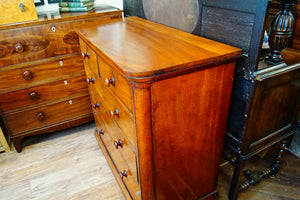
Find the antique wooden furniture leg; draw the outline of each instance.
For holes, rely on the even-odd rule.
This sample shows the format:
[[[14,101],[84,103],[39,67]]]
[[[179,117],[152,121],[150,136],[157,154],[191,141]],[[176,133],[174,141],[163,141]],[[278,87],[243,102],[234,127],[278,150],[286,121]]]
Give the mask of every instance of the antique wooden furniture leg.
[[[237,157],[234,162],[234,170],[231,183],[230,188],[228,199],[233,200],[235,200],[237,197],[240,180],[242,176],[243,170],[245,163],[245,159],[240,153],[236,155],[238,156]]]
[[[252,172],[247,169],[244,169],[244,175],[246,176],[247,180],[241,183],[239,188],[239,192],[247,190],[251,185],[255,185],[259,183],[262,179],[271,176],[275,176],[276,174],[279,170],[280,166],[280,162],[282,158],[283,154],[286,149],[287,140],[285,139],[281,141],[281,145],[278,153],[274,162],[269,168],[265,168],[265,169],[258,173],[250,173]]]
[[[17,137],[11,138],[11,139],[17,152],[20,153],[22,150],[22,141],[24,137],[25,136],[19,136],[21,137]]]

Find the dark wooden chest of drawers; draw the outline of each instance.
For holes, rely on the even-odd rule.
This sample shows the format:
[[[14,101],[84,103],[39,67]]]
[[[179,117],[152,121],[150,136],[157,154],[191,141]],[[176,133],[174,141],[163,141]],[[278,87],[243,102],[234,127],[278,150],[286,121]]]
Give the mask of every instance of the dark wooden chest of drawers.
[[[146,200],[155,199],[211,199],[216,198],[216,186],[219,162],[222,156],[222,151],[235,63],[241,52],[236,48],[203,38],[135,17],[130,17],[125,19],[113,20],[102,25],[86,26],[80,26],[77,31],[80,37],[80,44],[85,66],[91,101],[97,129],[95,135],[127,199],[142,199]]]
[[[22,24],[11,24],[0,27],[0,111],[4,127],[7,131],[18,152],[22,149],[21,143],[22,139],[26,136],[50,132],[75,126],[93,120],[92,111],[90,107],[90,101],[83,64],[80,52],[79,39],[73,28],[80,24],[101,23],[108,20],[122,17],[122,11],[115,9],[108,10],[108,9],[97,8],[92,12],[70,16],[65,16],[61,15],[57,16],[51,14],[51,19],[45,18],[41,15],[39,20]]]

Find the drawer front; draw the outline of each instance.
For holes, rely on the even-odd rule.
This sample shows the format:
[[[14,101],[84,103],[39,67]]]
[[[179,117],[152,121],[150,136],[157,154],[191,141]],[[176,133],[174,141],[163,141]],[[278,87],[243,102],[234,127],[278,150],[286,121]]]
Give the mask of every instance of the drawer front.
[[[121,129],[126,135],[133,146],[137,147],[136,140],[135,129],[134,118],[130,111],[117,99],[115,95],[113,95],[111,91],[108,90],[106,86],[104,86],[102,81],[98,77],[87,65],[85,65],[85,69],[87,78],[89,85],[89,90],[91,97],[91,101],[93,108],[97,103],[106,107],[107,108],[107,112],[105,114],[115,121]],[[99,103],[102,102],[104,103]]]
[[[39,104],[51,101],[57,99],[66,98],[73,95],[80,94],[88,94],[88,89],[86,83],[86,79],[85,74],[82,73],[80,76],[76,76],[71,78],[60,80],[23,89],[5,93],[0,94],[0,110],[4,113],[13,110],[17,110],[24,107],[31,106],[36,106]]]
[[[101,81],[96,81],[96,84],[90,87],[90,93],[92,97],[91,98],[92,103],[94,104],[100,101],[102,105],[106,108],[107,111],[103,114],[108,118],[112,119],[120,128],[126,135],[128,139],[133,146],[137,147],[135,129],[134,118],[133,116],[123,104],[112,95],[110,91],[109,91],[102,85]],[[94,93],[98,94],[96,95],[92,94]]]
[[[81,96],[76,98],[72,98],[64,101],[51,104],[17,113],[8,115],[3,115],[4,121],[11,132],[12,135],[22,134],[31,130],[37,130],[49,126],[54,125],[58,123],[72,119],[79,118],[92,112],[90,106],[89,102],[90,100],[88,95],[86,96]]]
[[[81,40],[80,39],[81,46],[80,44],[82,57],[83,58],[85,66],[91,68],[89,69],[95,73],[93,74],[99,74],[97,60],[97,56],[95,52],[88,46],[87,47],[86,43]]]
[[[57,30],[54,24],[44,24],[46,25],[31,26],[13,29],[4,30],[0,32],[0,56],[1,60],[0,63],[0,67],[21,63],[31,61],[73,53],[77,52],[78,54],[80,51],[79,44],[75,45],[71,45],[64,43],[63,39],[58,37],[56,33]]]
[[[4,91],[8,88],[12,88],[17,86],[19,87],[21,86],[26,87],[33,82],[44,81],[44,80],[81,72],[84,72],[83,63],[80,54],[77,54],[73,56],[63,57],[56,59],[50,59],[50,61],[46,59],[39,62],[16,65],[11,67],[6,67],[0,68],[0,93]]]
[[[66,21],[66,20],[58,22],[52,23],[48,23],[41,25],[35,25],[23,27],[7,29],[0,31],[0,67],[46,58],[69,54],[77,52],[78,53],[80,52],[79,39],[78,35],[75,33],[74,29],[77,25],[82,24],[94,22],[100,23],[113,18],[117,18],[121,17],[121,13],[119,12],[106,17],[105,15],[81,19]]]
[[[138,182],[137,161],[136,155],[132,149],[125,143],[120,147],[116,148],[114,134],[119,131],[116,127],[108,125],[104,119],[100,115],[96,110],[94,116],[97,127],[98,134],[96,134],[101,140],[106,148],[106,150],[110,156],[110,157],[114,164],[114,166],[120,175],[119,177],[125,185],[130,193],[134,199],[141,199],[140,192],[140,187]],[[102,129],[104,133],[99,133]]]
[[[132,87],[124,76],[122,76],[119,72],[112,70],[112,69],[108,63],[108,61],[104,60],[105,59],[99,57],[98,59],[98,63],[100,72],[100,75],[104,85],[114,93],[126,106],[133,114],[133,94]]]

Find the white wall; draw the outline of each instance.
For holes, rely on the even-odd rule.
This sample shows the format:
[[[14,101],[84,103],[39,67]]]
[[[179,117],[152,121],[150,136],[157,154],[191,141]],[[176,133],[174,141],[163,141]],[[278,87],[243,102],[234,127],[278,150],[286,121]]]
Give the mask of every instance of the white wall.
[[[45,4],[40,6],[36,6],[36,11],[39,12],[47,10],[54,11],[58,11],[58,3],[50,4],[49,5],[47,0],[44,0],[44,2]],[[95,0],[95,4],[104,4],[111,5],[118,8],[123,9],[123,0]]]
[[[102,4],[106,4],[111,5],[118,8],[123,9],[123,0],[97,0],[95,1],[98,5],[98,3]]]

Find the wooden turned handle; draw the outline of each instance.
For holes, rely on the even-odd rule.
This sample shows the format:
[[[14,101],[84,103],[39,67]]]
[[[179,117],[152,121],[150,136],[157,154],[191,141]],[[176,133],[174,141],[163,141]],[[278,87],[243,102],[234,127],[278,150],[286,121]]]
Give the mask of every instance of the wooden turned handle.
[[[118,109],[113,110],[115,111],[110,111],[111,117],[117,116],[119,119],[119,113]]]
[[[44,121],[46,117],[44,114],[44,113],[41,112],[37,114],[37,117],[39,121]]]
[[[120,178],[123,179],[123,177],[127,177],[127,173],[126,170],[123,170],[123,172],[119,172]]]
[[[102,128],[99,132],[96,128],[96,133],[99,135],[104,135],[104,130]]]
[[[89,60],[89,53],[87,51],[86,53],[82,53],[83,59],[88,58]]]
[[[104,130],[102,129],[98,132],[99,136],[100,134],[103,135],[104,135]]]
[[[87,78],[87,82],[88,84],[93,83],[94,85],[94,81],[95,82],[93,77],[89,78],[91,79]]]
[[[35,92],[31,92],[30,94],[30,98],[33,100],[38,100],[39,98],[38,94]]]
[[[123,147],[123,143],[121,139],[117,140],[119,141],[114,141],[114,145],[117,150],[119,146],[122,147]]]
[[[22,44],[20,43],[16,43],[14,47],[16,52],[18,53],[22,53],[24,50],[24,48]]]
[[[105,81],[108,87],[111,86],[109,85],[115,86],[115,80],[112,76],[110,79],[106,79]]]
[[[92,103],[92,108],[95,109],[99,108],[99,103],[98,102],[95,104]]]
[[[23,74],[22,74],[25,79],[28,80],[32,78],[32,73],[29,71],[24,71]]]

